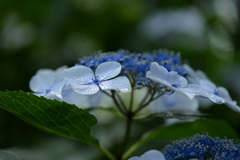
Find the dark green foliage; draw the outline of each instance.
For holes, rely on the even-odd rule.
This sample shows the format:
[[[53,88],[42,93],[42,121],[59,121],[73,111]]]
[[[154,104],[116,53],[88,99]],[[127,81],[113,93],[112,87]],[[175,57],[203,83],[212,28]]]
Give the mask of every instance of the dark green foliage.
[[[6,91],[8,92],[0,92],[0,107],[20,118],[43,131],[54,134],[64,136],[93,145],[94,146],[98,146],[98,142],[91,134],[91,128],[97,121],[95,117],[84,110],[76,107],[76,106],[68,104],[64,102],[60,102],[56,100],[50,100],[43,97],[38,97],[30,93],[29,94],[22,91],[16,91],[12,92]]]

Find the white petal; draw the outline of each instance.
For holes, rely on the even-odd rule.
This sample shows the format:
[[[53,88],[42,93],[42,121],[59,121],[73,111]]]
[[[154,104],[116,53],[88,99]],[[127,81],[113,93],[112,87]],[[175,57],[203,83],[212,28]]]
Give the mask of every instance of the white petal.
[[[149,107],[153,113],[164,112],[173,110],[180,111],[178,112],[190,111],[194,112],[198,110],[198,105],[199,107],[198,100],[194,98],[193,100],[190,99],[184,95],[178,92],[173,92],[175,93],[171,94],[172,95],[166,94],[160,97],[151,103]]]
[[[219,87],[218,86],[217,91],[221,97],[228,101],[232,101],[232,99],[229,94],[227,90],[225,90],[227,89],[223,87]]]
[[[211,94],[209,98],[212,102],[219,104],[221,104],[225,103],[225,99],[214,94]]]
[[[109,90],[107,89],[113,90],[117,90],[123,92],[130,92],[131,90],[131,85],[127,77],[123,76],[121,76],[110,80],[104,81],[99,83],[99,87],[103,90]]]
[[[121,65],[120,63],[116,62],[104,62],[106,63],[101,63],[101,64],[97,66],[95,73],[96,76],[99,76],[100,81],[101,80],[105,80],[110,79],[117,76],[121,71],[122,66]]]
[[[209,97],[211,94],[199,85],[195,84],[188,84],[188,86],[184,88],[181,88],[182,91],[191,93],[195,95],[195,96],[199,96],[207,98],[209,98]]]
[[[149,72],[151,73],[151,77],[156,77],[157,79],[166,80],[167,78],[168,72],[166,68],[162,66],[161,67],[158,63],[154,62],[153,63],[152,62],[150,66],[150,70]],[[147,77],[151,79],[151,78],[147,76]]]
[[[139,157],[135,156],[133,157],[132,157],[129,159],[127,160],[139,160]]]
[[[191,92],[189,92],[186,90],[185,89],[187,88],[179,88],[181,89],[175,88],[177,89],[173,89],[176,91],[180,93],[181,93],[186,96],[190,99],[192,100],[194,98],[195,94]]]
[[[32,93],[37,96],[39,97],[44,96],[46,95],[45,91],[44,93],[42,92],[40,93]]]
[[[82,66],[76,66],[69,68],[63,71],[63,73],[59,76],[65,79],[69,84],[73,84],[72,83],[81,85],[82,84],[87,84],[92,83],[92,80],[94,77],[93,71],[88,67]]]
[[[54,71],[49,69],[42,69],[40,70],[31,78],[29,86],[32,91],[35,92],[43,92],[45,93],[47,89],[51,89],[50,88],[53,83],[55,79],[55,75],[56,75]]]
[[[67,66],[62,66],[58,68],[57,68],[55,72],[57,76],[61,74],[64,70],[68,68]]]
[[[205,79],[203,79],[199,80],[199,82],[200,86],[208,91],[213,93],[215,91],[216,87],[216,85],[209,80]]]
[[[236,101],[227,101],[225,102],[228,107],[237,112],[240,112],[240,108],[237,104]]]
[[[187,87],[188,84],[187,79],[181,76],[178,76],[179,80],[179,83],[181,87]]]
[[[141,156],[140,156],[139,160],[165,160],[165,158],[163,154],[159,151],[155,150],[151,150],[147,152],[146,152]]]
[[[174,72],[169,72],[167,75],[167,81],[171,84],[175,84],[179,85],[180,84],[177,72],[176,72],[172,71]]]
[[[225,99],[226,102],[225,102],[228,107],[237,112],[240,112],[240,107],[238,106],[236,101],[233,101],[228,92],[224,87],[221,87],[217,88],[217,90],[221,97]]]
[[[73,84],[72,87],[72,89],[76,92],[80,94],[87,95],[91,95],[96,93],[100,90],[99,89],[98,85],[94,84],[82,85],[77,84]]]
[[[60,78],[56,80],[50,89],[49,96],[50,94],[54,95],[60,99],[62,99],[62,93],[63,87],[64,87],[66,82],[65,81],[65,80]]]
[[[180,86],[181,87],[186,87],[188,83],[186,79],[184,77],[180,76],[179,76],[177,72],[169,72],[167,78],[169,83],[172,84],[176,84]]]
[[[97,93],[93,95],[88,96],[88,101],[87,99],[86,107],[101,106],[101,101],[104,97],[105,96],[104,93],[100,92]]]
[[[66,89],[64,89],[63,94],[62,102],[63,101],[64,101],[70,104],[73,104],[81,108],[83,108],[84,107],[87,100],[89,96],[87,95],[85,95],[79,94],[74,91],[70,88]]]
[[[195,72],[197,77],[200,79],[207,79],[208,81],[208,78],[206,74],[202,71],[200,70],[198,70]]]

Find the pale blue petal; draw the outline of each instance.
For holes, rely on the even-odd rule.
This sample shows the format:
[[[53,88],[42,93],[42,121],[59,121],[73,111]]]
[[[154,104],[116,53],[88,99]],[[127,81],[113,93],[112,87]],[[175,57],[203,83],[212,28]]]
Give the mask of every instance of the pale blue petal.
[[[87,95],[91,95],[96,93],[100,90],[99,89],[98,85],[94,84],[83,85],[75,84],[71,84],[72,89],[76,92],[80,94]]]
[[[55,72],[57,78],[59,78],[59,77],[63,72],[65,70],[69,67],[66,66],[62,66],[58,68],[57,68]]]
[[[35,95],[39,97],[47,95],[46,94],[46,92],[42,92],[40,93],[32,93]]]
[[[50,92],[47,94],[51,94],[54,95],[60,99],[62,99],[62,91],[66,83],[67,82],[63,79],[60,79],[60,78],[56,80],[50,89]]]
[[[101,92],[99,92],[93,95],[88,96],[88,101],[87,99],[86,107],[100,106],[102,98],[103,99],[105,95],[105,94]]]
[[[190,83],[192,83],[197,84],[198,82],[198,77],[197,77],[195,72],[188,64],[184,64],[183,67],[184,69],[187,73],[187,77],[186,77]]]
[[[84,84],[88,84],[93,82],[94,75],[92,70],[88,67],[82,66],[75,66],[64,70],[60,76],[61,77],[65,79],[69,84],[73,84],[72,83],[81,85]]]
[[[158,63],[154,62],[153,63],[152,62],[150,66],[150,70],[149,72],[151,73],[151,77],[153,78],[155,77],[156,79],[160,79],[166,81],[168,73],[167,69],[164,67],[159,65]]]
[[[228,92],[224,87],[220,87],[218,88],[217,89],[218,93],[220,94],[222,98],[224,98],[226,102],[225,103],[228,107],[237,112],[240,112],[240,107],[238,106],[236,101],[233,101]]]
[[[41,92],[45,93],[46,91],[46,90],[50,89],[50,88],[53,83],[55,79],[56,74],[55,73],[53,70],[47,69],[42,69],[40,70],[31,78],[29,86],[32,91],[35,92]]]
[[[186,96],[190,99],[192,100],[195,96],[195,93],[191,92],[189,92],[188,93],[187,88],[178,88],[180,89],[177,88],[173,90],[175,90],[176,91],[180,93],[181,93]]]
[[[99,80],[107,80],[117,76],[121,71],[122,66],[121,65],[120,63],[116,62],[104,62],[106,63],[101,63],[101,64],[97,66],[95,73],[95,75],[99,77]]]
[[[187,79],[181,76],[178,76],[179,80],[179,83],[181,87],[187,87],[188,84]]]
[[[182,91],[191,93],[195,96],[199,96],[209,98],[211,94],[206,90],[199,85],[195,84],[188,84],[187,87],[183,88],[181,88]]]
[[[240,107],[238,106],[236,101],[226,101],[225,104],[231,109],[237,112],[240,112]]]
[[[206,74],[202,71],[200,70],[198,70],[195,72],[197,77],[200,79],[204,79],[208,80],[208,78]]]
[[[103,90],[117,90],[123,92],[131,92],[131,85],[127,77],[123,76],[119,77],[109,80],[105,81],[99,83],[99,87]]]
[[[162,84],[166,86],[171,87],[171,84],[167,81],[165,80],[167,79],[161,79],[157,76],[153,75],[149,70],[146,75],[146,77],[150,79],[155,82]]]
[[[198,110],[199,104],[198,105],[198,100],[194,98],[193,100],[190,99],[181,93],[177,92],[173,92],[175,93],[171,94],[172,95],[166,94],[160,97],[152,102],[149,107],[153,113],[170,111],[174,111],[183,112],[187,110],[188,111],[194,112]]]
[[[165,158],[163,154],[159,151],[155,150],[151,150],[146,152],[141,156],[140,156],[139,160],[165,160]]]
[[[200,81],[199,79],[199,83],[201,87],[202,88],[206,89],[208,91],[213,93],[215,91],[216,87],[216,85],[209,80],[205,79],[201,79]]]
[[[171,84],[175,84],[180,85],[179,76],[178,76],[177,72],[171,71],[173,72],[169,72],[167,75],[167,81]]]
[[[84,108],[85,107],[85,103],[86,103],[89,96],[88,95],[84,95],[77,93],[76,92],[71,89],[73,88],[66,88],[66,89],[64,88],[63,92],[63,96],[62,101],[64,101],[70,104],[73,104],[81,108]]]
[[[132,157],[129,159],[127,160],[139,160],[139,157],[135,156],[133,157]]]
[[[227,89],[223,87],[219,87],[218,86],[217,91],[221,97],[225,99],[227,101],[232,101],[232,99],[229,94],[227,90],[225,90]]]
[[[219,104],[221,104],[225,103],[225,99],[221,97],[214,94],[211,94],[209,98],[212,102]]]

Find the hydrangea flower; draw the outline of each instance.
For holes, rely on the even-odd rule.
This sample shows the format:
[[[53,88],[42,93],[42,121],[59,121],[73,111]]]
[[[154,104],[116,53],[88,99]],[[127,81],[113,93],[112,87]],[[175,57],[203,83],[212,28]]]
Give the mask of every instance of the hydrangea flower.
[[[201,135],[197,134],[193,137],[191,137],[188,139],[186,138],[179,141],[175,141],[170,145],[165,146],[163,150],[163,153],[166,159],[167,160],[173,160],[192,159],[207,160],[214,159],[229,160],[233,160],[240,159],[240,144],[236,143],[232,140],[216,138],[211,138],[210,136],[206,135]]]
[[[56,70],[56,71],[49,69],[42,69],[38,70],[36,74],[31,78],[29,86],[32,91],[33,91],[35,95],[40,96],[44,96],[47,98],[53,98],[51,99],[58,98],[62,99],[62,91],[65,85],[65,81],[61,78],[60,79],[60,74],[68,67],[64,66],[57,69]]]
[[[188,80],[183,77],[178,75],[177,72],[173,71],[168,72],[168,70],[164,67],[155,62],[152,62],[150,66],[150,71],[148,71],[146,76],[153,81],[161,84],[171,90],[179,92],[185,95],[191,99],[195,98],[193,97],[195,96],[200,94],[200,93],[204,94],[203,90],[197,85],[193,84],[188,84]],[[164,88],[163,86],[162,88]]]
[[[150,150],[144,153],[144,154],[139,157],[137,156],[132,157],[129,159],[127,160],[166,160],[164,156],[160,151],[154,150]]]
[[[240,111],[240,110],[235,101],[232,100],[225,88],[221,87],[216,87],[206,76],[202,71],[194,71],[190,66],[181,63],[180,53],[175,55],[171,52],[164,50],[158,50],[151,53],[138,54],[129,52],[124,50],[120,50],[116,52],[104,53],[89,57],[85,57],[79,60],[80,62],[73,67],[67,69],[65,68],[59,71],[47,70],[41,70],[30,80],[30,88],[36,94],[47,98],[56,99],[70,103],[75,104],[80,107],[87,106],[105,101],[106,96],[109,98],[114,105],[118,107],[123,114],[126,113],[128,107],[135,109],[135,114],[143,109],[156,100],[156,103],[160,101],[162,106],[155,105],[156,110],[160,110],[164,112],[171,108],[176,108],[181,110],[184,105],[188,105],[193,110],[197,110],[196,103],[192,106],[190,102],[196,96],[206,97],[215,103],[225,103],[231,108],[236,111]],[[176,96],[181,94],[184,95],[190,99],[189,101],[185,98],[179,98],[183,100],[181,101],[178,99],[176,103]],[[102,90],[100,96],[90,96]],[[116,90],[124,93],[110,92],[107,90]],[[112,106],[113,104],[108,104],[108,106]],[[137,95],[141,92],[141,96]],[[131,92],[128,94],[125,92]]]
[[[173,53],[166,50],[158,50],[151,53],[146,53],[142,54],[138,53],[129,53],[128,51],[124,50],[120,50],[116,52],[103,53],[98,55],[97,55],[89,57],[85,57],[81,59],[79,64],[82,65],[89,67],[94,70],[96,69],[98,65],[105,62],[109,62],[111,61],[120,63],[122,65],[122,69],[121,73],[127,76],[131,82],[132,83],[136,84],[136,88],[138,89],[144,87],[151,87],[151,83],[147,77],[146,76],[146,72],[150,69],[150,65],[152,62],[156,62],[164,67],[169,71],[175,71],[180,75],[185,77],[187,74],[182,66],[180,54],[174,55]]]
[[[202,71],[194,71],[191,67],[186,65],[186,66],[183,67],[188,71],[190,79],[193,83],[197,84],[207,92],[209,94],[205,94],[204,97],[209,99],[213,102],[218,104],[222,104],[224,103],[233,110],[237,112],[240,112],[240,108],[237,104],[236,101],[233,101],[225,87],[216,87],[216,85],[211,81],[208,78]]]
[[[131,86],[129,81],[127,77],[123,76],[115,77],[118,76],[121,71],[121,64],[116,62],[106,62],[97,66],[96,70],[95,71],[95,75],[91,68],[84,66],[75,66],[65,70],[62,74],[61,77],[67,81],[67,83],[71,85],[72,89],[76,92],[80,94],[87,95],[91,95],[97,93],[100,89],[101,87],[101,90],[117,90],[123,92],[130,92],[131,90]]]

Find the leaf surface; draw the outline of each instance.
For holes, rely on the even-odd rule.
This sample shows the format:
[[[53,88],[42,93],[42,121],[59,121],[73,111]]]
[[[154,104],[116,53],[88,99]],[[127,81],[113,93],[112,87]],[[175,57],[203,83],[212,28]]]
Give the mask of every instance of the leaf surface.
[[[83,142],[90,144],[97,147],[99,146],[98,140],[94,138],[91,133],[91,128],[95,125],[97,121],[95,117],[86,111],[75,106],[67,103],[36,96],[30,93],[26,93],[22,91],[8,91],[4,92],[0,91],[0,107],[9,112],[20,118],[43,131],[54,134],[67,137]]]

